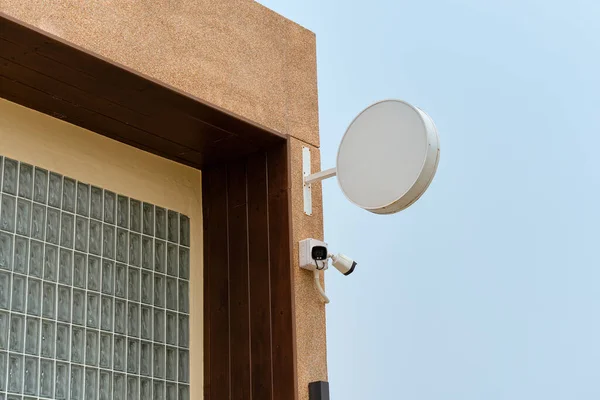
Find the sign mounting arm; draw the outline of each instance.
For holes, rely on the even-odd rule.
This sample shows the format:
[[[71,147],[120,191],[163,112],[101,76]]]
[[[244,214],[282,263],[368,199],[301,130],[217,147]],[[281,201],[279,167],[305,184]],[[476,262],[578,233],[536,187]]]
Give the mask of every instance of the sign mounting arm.
[[[315,173],[304,177],[304,183],[306,184],[310,184],[314,183],[333,177],[337,175],[337,172],[336,168],[332,168],[326,170]]]
[[[337,172],[336,168],[333,168],[315,173],[311,175],[311,157],[310,150],[307,146],[302,148],[303,164],[303,186],[304,208],[304,213],[307,215],[312,215],[312,183],[314,183],[336,176]]]

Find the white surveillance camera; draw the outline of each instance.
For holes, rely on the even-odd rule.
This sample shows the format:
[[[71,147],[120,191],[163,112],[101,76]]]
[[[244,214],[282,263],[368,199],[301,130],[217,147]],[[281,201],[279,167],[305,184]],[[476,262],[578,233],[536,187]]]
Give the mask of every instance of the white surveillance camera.
[[[353,273],[357,264],[354,260],[342,254],[332,255],[330,257],[332,260],[332,265],[341,273],[346,276],[347,276]]]
[[[344,275],[350,275],[354,270],[357,264],[354,260],[342,254],[333,255],[328,253],[328,247],[327,243],[314,239],[305,239],[299,242],[299,261],[300,267],[313,272],[316,287],[324,302],[329,304],[329,300],[324,291],[321,285],[320,276],[320,271],[324,271],[328,269],[328,260],[332,259],[332,265],[340,272]]]

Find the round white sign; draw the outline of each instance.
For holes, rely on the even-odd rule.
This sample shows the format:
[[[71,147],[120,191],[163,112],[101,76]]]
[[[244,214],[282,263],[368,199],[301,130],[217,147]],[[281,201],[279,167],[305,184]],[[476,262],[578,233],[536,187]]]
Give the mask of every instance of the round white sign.
[[[390,214],[398,212],[412,205],[427,189],[435,174],[439,159],[439,140],[436,128],[431,118],[423,111],[403,101],[397,100],[387,100],[373,104],[357,116],[346,131],[339,148],[337,158],[337,178],[342,191],[351,202],[371,212],[379,214]]]

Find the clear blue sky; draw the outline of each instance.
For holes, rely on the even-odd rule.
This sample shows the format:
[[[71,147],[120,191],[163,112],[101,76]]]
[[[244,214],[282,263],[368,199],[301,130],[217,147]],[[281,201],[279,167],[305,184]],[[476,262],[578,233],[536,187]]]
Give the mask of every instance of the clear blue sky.
[[[596,0],[411,1],[265,0],[260,2],[317,33],[321,139],[324,168],[334,167],[336,149],[347,125],[360,110],[375,100],[394,97],[409,101],[427,111],[437,124],[441,142],[441,159],[436,177],[426,195],[410,209],[393,216],[377,216],[352,206],[343,197],[334,178],[326,182],[324,189],[326,238],[334,250],[345,252],[361,263],[351,278],[328,271],[328,355],[332,399],[342,400],[600,400],[600,3]]]

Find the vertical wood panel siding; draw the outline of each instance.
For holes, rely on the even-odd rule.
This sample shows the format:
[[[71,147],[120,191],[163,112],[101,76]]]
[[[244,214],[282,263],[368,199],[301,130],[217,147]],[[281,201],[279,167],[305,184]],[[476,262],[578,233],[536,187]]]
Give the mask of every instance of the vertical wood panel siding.
[[[207,168],[203,172],[205,263],[205,400],[292,400],[296,398],[296,388],[291,258],[288,170],[288,153],[286,143],[267,151],[254,154],[242,160]]]

